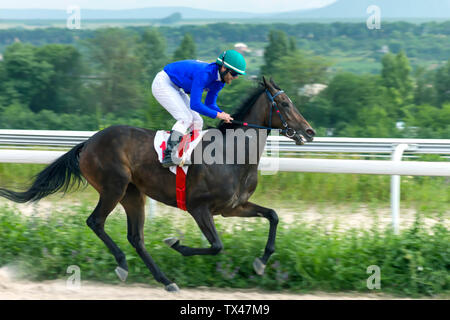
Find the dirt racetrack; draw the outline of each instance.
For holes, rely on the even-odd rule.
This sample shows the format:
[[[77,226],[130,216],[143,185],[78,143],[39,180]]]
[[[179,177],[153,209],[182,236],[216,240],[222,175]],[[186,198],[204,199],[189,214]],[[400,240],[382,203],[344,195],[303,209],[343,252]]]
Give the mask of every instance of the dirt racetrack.
[[[181,288],[180,292],[176,293],[170,293],[165,291],[163,287],[155,287],[139,284],[125,284],[112,285],[93,282],[81,281],[79,288],[72,288],[66,284],[66,280],[58,280],[39,282],[33,282],[26,280],[18,279],[14,271],[11,267],[2,267],[0,270],[0,300],[354,300],[405,299],[388,295],[378,292],[368,294],[354,293],[331,293],[317,292],[308,294],[280,293],[251,290],[233,289],[221,289],[201,288],[191,289]]]

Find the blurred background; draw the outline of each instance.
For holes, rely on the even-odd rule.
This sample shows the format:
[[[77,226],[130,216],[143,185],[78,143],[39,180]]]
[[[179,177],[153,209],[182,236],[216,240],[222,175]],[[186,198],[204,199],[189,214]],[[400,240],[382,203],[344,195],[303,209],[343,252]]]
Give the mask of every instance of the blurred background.
[[[176,60],[197,59],[212,63],[223,50],[234,49],[243,54],[247,62],[248,73],[223,89],[217,102],[224,111],[231,113],[264,76],[271,77],[289,96],[321,138],[341,138],[450,139],[450,0],[423,0],[185,1],[38,1],[19,1],[0,4],[0,129],[97,131],[117,123],[153,129],[169,129],[175,122],[152,96],[150,87],[154,76],[167,64]],[[277,249],[263,278],[257,277],[250,268],[254,257],[261,254],[267,237],[268,222],[251,219],[216,219],[226,251],[217,257],[182,257],[163,246],[161,240],[171,234],[181,237],[192,246],[207,246],[196,226],[186,213],[157,204],[146,224],[147,246],[162,269],[182,287],[196,286],[247,288],[304,292],[309,290],[375,292],[368,288],[366,268],[371,265],[380,265],[382,276],[381,292],[406,296],[447,295],[450,288],[449,207],[450,191],[448,177],[401,176],[401,233],[392,233],[390,215],[390,176],[380,175],[282,172],[274,175],[262,175],[252,201],[275,209],[280,215]],[[68,265],[80,265],[83,279],[116,282],[114,258],[84,223],[96,203],[98,194],[90,187],[64,196],[52,196],[35,205],[17,205],[0,198],[0,266],[16,266],[26,277],[36,280],[65,278]],[[128,281],[157,284],[126,240],[126,224],[122,209],[118,208],[107,222],[107,230],[128,255],[131,272]],[[0,187],[23,188],[45,165],[0,163]],[[361,152],[352,155],[336,152],[320,155],[305,152],[285,156],[374,159],[373,155]],[[411,154],[410,161],[449,161],[448,153]],[[205,118],[205,126],[215,126],[219,121]]]

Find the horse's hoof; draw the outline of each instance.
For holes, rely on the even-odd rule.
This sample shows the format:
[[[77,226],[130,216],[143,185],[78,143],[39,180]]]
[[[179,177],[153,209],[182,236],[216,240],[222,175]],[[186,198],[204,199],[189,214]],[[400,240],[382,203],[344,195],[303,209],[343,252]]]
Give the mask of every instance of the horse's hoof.
[[[172,283],[170,284],[165,287],[166,291],[171,292],[179,292],[180,290],[178,286],[177,287],[176,283]]]
[[[179,241],[178,239],[174,237],[172,237],[164,239],[164,243],[170,247],[171,247]]]
[[[124,269],[119,266],[117,267],[116,267],[115,271],[117,275],[122,282],[126,281],[128,273],[128,271]]]
[[[266,265],[262,263],[262,262],[259,258],[255,258],[254,263],[253,261],[253,266],[256,273],[261,276],[264,274],[265,269]]]

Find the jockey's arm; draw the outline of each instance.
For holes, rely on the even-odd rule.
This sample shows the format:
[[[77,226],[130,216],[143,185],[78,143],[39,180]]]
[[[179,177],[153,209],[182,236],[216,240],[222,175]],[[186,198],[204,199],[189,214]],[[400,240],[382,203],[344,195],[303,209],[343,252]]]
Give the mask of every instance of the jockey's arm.
[[[205,105],[214,110],[215,110],[220,113],[223,112],[217,105],[216,102],[218,95],[219,91],[223,88],[224,85],[222,83],[218,82],[216,82],[208,92],[205,99]]]
[[[218,106],[214,104],[212,105],[203,104],[201,100],[202,100],[202,96],[205,85],[207,80],[205,76],[199,75],[194,79],[191,90],[190,97],[190,105],[191,109],[205,116],[207,116],[213,119],[217,117],[217,114],[222,112]],[[213,99],[214,103],[217,97],[218,91],[216,92],[210,90],[205,101],[206,103],[210,101],[211,97],[208,100],[208,95],[217,96]]]

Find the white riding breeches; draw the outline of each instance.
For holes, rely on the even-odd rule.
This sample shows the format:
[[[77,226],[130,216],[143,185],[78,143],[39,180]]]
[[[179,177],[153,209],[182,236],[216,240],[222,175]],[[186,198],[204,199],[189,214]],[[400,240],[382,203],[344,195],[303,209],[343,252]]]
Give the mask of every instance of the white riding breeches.
[[[152,91],[153,95],[157,100],[177,121],[171,129],[181,133],[186,134],[189,129],[202,130],[203,124],[203,120],[199,113],[190,108],[190,98],[183,90],[175,85],[165,71],[160,71],[155,77],[152,84]]]

